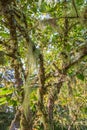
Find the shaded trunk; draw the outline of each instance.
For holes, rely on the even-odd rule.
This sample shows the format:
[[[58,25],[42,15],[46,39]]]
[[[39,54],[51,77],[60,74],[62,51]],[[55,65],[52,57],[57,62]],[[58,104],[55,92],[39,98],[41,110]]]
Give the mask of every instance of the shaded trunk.
[[[54,99],[51,95],[49,98],[48,105],[48,116],[49,122],[50,130],[54,130],[54,126],[53,117],[53,113],[54,103]]]
[[[46,92],[46,89],[44,83],[45,85],[45,74],[44,69],[43,56],[42,54],[39,54],[39,66],[40,64],[39,71],[39,81],[40,87],[38,91],[38,106],[39,112],[40,112],[43,119],[43,122],[44,130],[50,130],[49,122],[48,119],[48,115],[44,105],[44,96]]]
[[[20,124],[20,129],[23,130],[32,130],[32,122],[30,120],[26,120],[26,118],[24,114],[22,112]]]
[[[9,31],[10,31],[10,40],[11,38],[10,42],[9,42],[12,49],[11,48],[10,52],[13,58],[14,56],[14,55],[17,57],[12,59],[12,68],[14,68],[15,72],[15,79],[16,79],[15,83],[15,87],[16,87],[18,92],[20,93],[21,91],[21,87],[23,84],[23,82],[21,78],[21,73],[23,70],[22,66],[20,62],[18,50],[18,42],[17,37],[16,24],[15,20],[13,7],[12,5],[12,1],[7,2],[5,1],[1,1],[2,9],[2,11],[7,23]],[[17,128],[21,127],[21,130],[32,130],[32,124],[30,120],[31,120],[31,118],[27,119],[26,118],[24,114],[24,111],[19,112],[18,110],[17,112],[14,119],[11,124],[10,129],[11,130],[15,130]],[[22,98],[22,100],[21,103],[23,100]],[[21,67],[21,71],[20,69]],[[18,98],[20,98],[19,96]],[[29,116],[30,118],[30,115]]]

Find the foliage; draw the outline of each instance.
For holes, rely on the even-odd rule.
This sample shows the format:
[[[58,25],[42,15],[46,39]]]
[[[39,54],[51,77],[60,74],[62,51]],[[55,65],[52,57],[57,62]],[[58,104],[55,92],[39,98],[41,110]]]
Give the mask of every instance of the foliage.
[[[0,1],[1,12],[0,15],[0,112],[3,112],[4,107],[4,115],[0,116],[0,129],[6,130],[6,127],[2,129],[3,123],[3,119],[6,120],[12,116],[14,113],[14,124],[9,121],[6,125],[7,127],[11,125],[15,124],[16,128],[20,128],[22,130],[26,130],[22,128],[25,128],[31,130],[49,130],[58,129],[79,130],[77,129],[83,130],[87,129],[87,92],[86,83],[87,85],[87,23],[87,13],[86,8],[87,4],[85,0],[70,0],[59,0],[54,2],[53,0],[44,1],[38,0],[29,1],[25,0],[19,0],[13,1],[10,0],[6,1]],[[21,115],[16,113],[20,110]],[[17,126],[18,121],[21,124]],[[6,113],[8,109],[9,109],[9,113]],[[13,130],[11,126],[10,130]]]

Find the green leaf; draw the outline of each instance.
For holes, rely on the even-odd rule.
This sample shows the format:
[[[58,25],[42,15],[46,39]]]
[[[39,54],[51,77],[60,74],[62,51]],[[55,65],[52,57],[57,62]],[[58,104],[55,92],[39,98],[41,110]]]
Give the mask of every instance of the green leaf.
[[[0,105],[6,104],[7,102],[6,97],[2,97],[4,98],[0,98]]]
[[[78,74],[77,77],[79,79],[83,81],[84,81],[84,75],[82,74]]]
[[[12,89],[2,88],[0,90],[0,96],[8,95],[12,93]]]

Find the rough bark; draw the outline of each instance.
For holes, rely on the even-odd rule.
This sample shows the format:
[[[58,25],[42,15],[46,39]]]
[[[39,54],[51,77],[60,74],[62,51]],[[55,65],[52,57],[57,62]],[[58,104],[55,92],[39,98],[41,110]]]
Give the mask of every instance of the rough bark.
[[[45,74],[44,69],[43,56],[41,53],[39,56],[39,66],[40,64],[39,71],[39,83],[40,85],[38,93],[38,98],[39,96],[38,101],[38,108],[40,113],[41,113],[43,120],[43,122],[44,130],[50,130],[50,127],[48,117],[47,111],[45,109],[44,103],[43,99],[44,101],[44,96],[46,92],[45,83]]]

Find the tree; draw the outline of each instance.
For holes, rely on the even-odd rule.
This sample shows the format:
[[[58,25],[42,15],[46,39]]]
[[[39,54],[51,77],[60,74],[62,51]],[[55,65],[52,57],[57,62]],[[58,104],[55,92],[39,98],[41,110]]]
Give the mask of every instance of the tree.
[[[50,3],[45,1],[28,1],[20,0],[16,1],[8,0],[1,0],[0,3],[1,10],[0,19],[1,30],[0,45],[0,64],[1,68],[0,71],[1,91],[0,95],[1,99],[0,103],[2,109],[5,108],[5,110],[12,108],[10,112],[15,113],[14,118],[12,121],[9,129],[13,130],[16,128],[20,128],[20,130],[45,130],[68,129],[68,130],[75,129],[87,129],[86,118],[87,118],[86,113],[86,97],[87,97],[86,93],[87,67],[86,63],[87,59],[87,52],[86,29],[86,2],[82,0],[78,1],[68,1],[64,0],[56,1],[50,1]],[[86,125],[82,125],[83,122]]]

